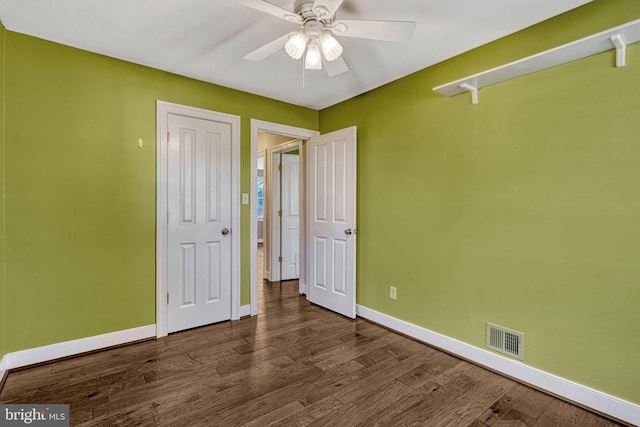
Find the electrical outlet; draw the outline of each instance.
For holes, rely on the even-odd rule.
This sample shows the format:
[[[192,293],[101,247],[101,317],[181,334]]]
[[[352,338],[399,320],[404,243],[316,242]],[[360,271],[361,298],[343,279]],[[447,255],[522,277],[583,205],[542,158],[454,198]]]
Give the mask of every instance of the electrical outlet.
[[[390,286],[389,291],[390,289],[390,292],[389,297],[394,300],[396,300],[396,287]]]

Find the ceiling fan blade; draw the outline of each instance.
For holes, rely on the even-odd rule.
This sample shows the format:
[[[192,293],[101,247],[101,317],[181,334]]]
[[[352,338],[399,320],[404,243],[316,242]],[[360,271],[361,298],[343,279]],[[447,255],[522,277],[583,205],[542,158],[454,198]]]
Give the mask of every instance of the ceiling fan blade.
[[[247,60],[257,62],[261,61],[274,54],[278,51],[283,48],[290,37],[293,33],[288,33],[283,36],[276,39],[264,45],[244,56],[244,59]]]
[[[302,24],[303,20],[300,16],[292,12],[273,4],[266,1],[260,0],[240,0],[240,4],[270,15],[298,24]]]
[[[416,23],[409,21],[384,21],[362,20],[341,20],[333,22],[330,29],[334,34],[341,36],[362,38],[385,41],[400,42],[405,42],[410,40],[415,30]]]
[[[315,0],[313,7],[313,10],[320,19],[327,18],[334,16],[336,10],[340,7],[344,0]]]
[[[323,65],[329,77],[333,77],[348,71],[349,69],[342,56],[341,56],[336,59],[332,61],[328,61],[323,58]]]

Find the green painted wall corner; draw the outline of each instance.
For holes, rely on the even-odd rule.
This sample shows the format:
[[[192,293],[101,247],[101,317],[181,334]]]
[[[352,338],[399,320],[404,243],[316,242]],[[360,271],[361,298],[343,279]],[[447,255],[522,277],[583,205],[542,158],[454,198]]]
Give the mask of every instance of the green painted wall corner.
[[[526,332],[525,364],[640,404],[640,371],[636,368],[640,341],[627,338],[640,335],[640,312],[634,307],[640,298],[639,248],[635,239],[639,234],[640,199],[635,184],[640,180],[637,118],[640,114],[640,59],[640,43],[628,46],[628,66],[615,69],[612,51],[482,89],[480,103],[472,106],[468,94],[449,98],[433,92],[434,87],[639,18],[640,2],[628,0],[596,1],[327,109],[319,113],[322,134],[351,125],[358,126],[358,206],[357,303],[484,349],[487,321]],[[389,300],[389,284],[398,288],[398,300]]]
[[[7,31],[6,36],[6,79],[12,83],[6,87],[6,245],[6,298],[6,316],[15,327],[8,328],[5,339],[7,352],[11,352],[155,323],[155,245],[156,161],[155,142],[156,100],[162,100],[241,116],[241,192],[249,192],[250,164],[250,119],[255,118],[314,129],[318,128],[318,112],[238,91],[190,79]],[[249,262],[249,207],[242,205],[241,305],[250,303]],[[141,150],[137,144],[139,137],[148,142]]]

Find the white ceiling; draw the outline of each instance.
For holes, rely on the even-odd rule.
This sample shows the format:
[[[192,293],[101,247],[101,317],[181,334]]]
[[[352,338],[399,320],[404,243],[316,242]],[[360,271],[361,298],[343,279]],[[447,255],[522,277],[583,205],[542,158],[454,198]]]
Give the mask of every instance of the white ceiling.
[[[303,71],[301,60],[290,59],[283,50],[259,63],[243,60],[243,56],[265,43],[296,29],[296,25],[242,6],[234,0],[0,0],[0,18],[7,29],[201,80],[315,109],[321,109],[350,98],[481,45],[591,1],[583,0],[346,0],[337,13],[337,19],[407,20],[417,22],[416,32],[410,42],[401,44],[352,38],[338,38],[344,48],[343,56],[351,71],[331,78],[320,71]],[[295,0],[270,0],[275,4],[291,10]]]

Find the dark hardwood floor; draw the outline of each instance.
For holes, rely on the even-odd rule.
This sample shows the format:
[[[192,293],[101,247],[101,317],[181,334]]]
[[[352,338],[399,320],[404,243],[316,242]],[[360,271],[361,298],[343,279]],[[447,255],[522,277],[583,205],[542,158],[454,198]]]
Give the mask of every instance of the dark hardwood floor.
[[[140,425],[191,426],[387,426],[410,425],[446,426],[615,426],[611,421],[360,319],[353,321],[312,305],[297,293],[297,281],[267,284],[260,287],[260,316],[198,328],[162,338],[10,373],[0,396],[0,403],[70,403],[71,424],[83,426]]]

